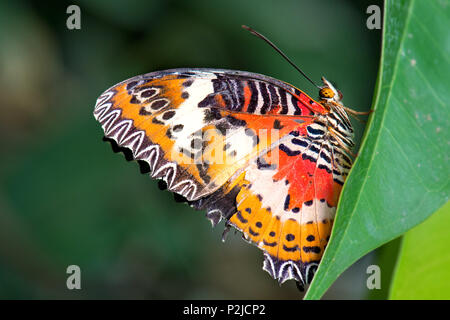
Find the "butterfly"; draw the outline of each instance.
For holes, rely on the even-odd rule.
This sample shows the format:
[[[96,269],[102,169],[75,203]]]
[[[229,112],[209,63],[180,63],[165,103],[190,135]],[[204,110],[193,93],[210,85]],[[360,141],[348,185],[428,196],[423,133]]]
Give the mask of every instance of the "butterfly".
[[[329,240],[341,189],[352,164],[353,130],[340,91],[323,77],[318,102],[290,84],[267,76],[249,72],[219,69],[181,68],[149,73],[126,80],[105,91],[97,100],[94,112],[95,119],[102,125],[106,139],[132,152],[132,156],[151,177],[165,181],[168,190],[180,196],[193,208],[205,211],[213,226],[225,219],[225,234],[232,227],[241,232],[244,239],[260,248],[264,256],[263,269],[281,284],[290,279],[295,280],[300,289],[311,282]]]

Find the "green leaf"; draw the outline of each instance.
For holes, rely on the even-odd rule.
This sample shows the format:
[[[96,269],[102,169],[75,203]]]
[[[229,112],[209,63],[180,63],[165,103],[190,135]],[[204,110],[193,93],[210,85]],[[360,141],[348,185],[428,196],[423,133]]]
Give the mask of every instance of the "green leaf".
[[[448,231],[450,228],[450,201],[425,222],[409,231],[404,235],[398,262],[391,287],[390,295],[390,299],[450,299],[450,252],[448,249],[450,246],[450,234]]]
[[[385,6],[382,53],[374,105],[360,153],[348,178],[341,197],[331,238],[321,264],[304,299],[319,299],[339,275],[360,257],[390,240],[402,234],[424,220],[447,201],[450,188],[448,176],[449,169],[449,110],[446,98],[450,81],[450,35],[447,28],[450,23],[450,6],[448,1],[386,1]]]

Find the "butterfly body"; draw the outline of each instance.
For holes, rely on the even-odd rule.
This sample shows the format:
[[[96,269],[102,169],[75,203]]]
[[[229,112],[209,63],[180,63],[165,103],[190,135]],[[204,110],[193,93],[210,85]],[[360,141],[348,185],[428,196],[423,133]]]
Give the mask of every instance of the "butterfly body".
[[[347,155],[353,146],[353,130],[345,110],[340,107],[341,94],[326,80],[320,93],[321,101],[317,102],[298,89],[284,82],[262,75],[239,71],[215,69],[172,69],[134,77],[107,90],[97,101],[94,116],[102,125],[106,137],[115,141],[118,146],[131,149],[134,159],[147,163],[151,177],[165,180],[168,190],[183,196],[193,208],[206,211],[206,216],[214,226],[224,218],[228,227],[232,226],[243,233],[244,238],[263,250],[265,258],[263,268],[281,283],[291,278],[305,285],[310,282],[328,241],[340,192],[351,165],[351,160]]]

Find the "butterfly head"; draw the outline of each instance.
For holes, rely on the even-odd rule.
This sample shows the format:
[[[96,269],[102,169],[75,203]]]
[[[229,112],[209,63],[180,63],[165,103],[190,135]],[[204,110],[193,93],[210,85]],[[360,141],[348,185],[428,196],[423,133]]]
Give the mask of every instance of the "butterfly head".
[[[345,151],[351,150],[354,145],[353,140],[353,129],[347,113],[341,101],[343,97],[342,93],[332,85],[329,81],[322,77],[323,84],[325,85],[320,88],[319,95],[320,101],[324,107],[326,107],[329,111],[326,116],[333,129],[332,135],[340,145],[344,146]]]
[[[323,77],[322,78],[322,79],[324,86],[320,88],[319,95],[320,99],[328,102],[333,101],[340,104],[343,97],[342,93],[331,84],[328,80]]]

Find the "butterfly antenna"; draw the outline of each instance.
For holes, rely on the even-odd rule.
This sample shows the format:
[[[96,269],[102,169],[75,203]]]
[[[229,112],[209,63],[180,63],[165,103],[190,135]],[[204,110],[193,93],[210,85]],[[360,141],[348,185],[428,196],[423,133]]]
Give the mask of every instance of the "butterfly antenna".
[[[315,86],[320,89],[322,88],[315,83],[297,66],[274,44],[268,39],[263,35],[249,27],[245,25],[242,25],[242,27],[259,38],[263,40],[267,43],[275,50],[289,63],[298,71],[310,82]]]

